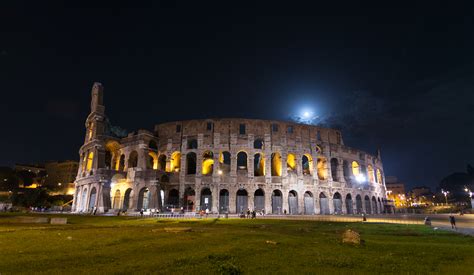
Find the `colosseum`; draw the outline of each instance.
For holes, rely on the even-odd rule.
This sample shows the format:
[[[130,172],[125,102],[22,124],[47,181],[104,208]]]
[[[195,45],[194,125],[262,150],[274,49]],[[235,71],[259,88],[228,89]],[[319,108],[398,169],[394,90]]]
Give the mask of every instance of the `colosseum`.
[[[92,88],[91,111],[85,122],[86,133],[83,146],[79,149],[80,163],[75,184],[73,212],[81,212],[114,213],[124,211],[166,212],[170,211],[193,212],[202,210],[212,213],[241,213],[249,209],[271,214],[370,214],[388,212],[383,167],[379,150],[375,156],[346,146],[339,130],[284,121],[230,118],[179,121],[157,124],[152,131],[144,130],[129,133],[111,125],[105,114],[103,85],[95,82]]]

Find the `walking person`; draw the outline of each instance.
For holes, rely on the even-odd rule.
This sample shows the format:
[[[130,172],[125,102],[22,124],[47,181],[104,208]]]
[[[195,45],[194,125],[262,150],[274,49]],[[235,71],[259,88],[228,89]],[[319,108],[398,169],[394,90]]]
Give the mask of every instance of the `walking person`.
[[[450,223],[452,227],[452,229],[458,230],[457,229],[454,215],[451,214],[449,217]]]

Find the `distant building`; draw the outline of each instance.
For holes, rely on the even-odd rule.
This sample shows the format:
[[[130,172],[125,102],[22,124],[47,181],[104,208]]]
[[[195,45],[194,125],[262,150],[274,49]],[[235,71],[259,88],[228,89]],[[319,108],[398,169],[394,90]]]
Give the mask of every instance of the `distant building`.
[[[15,164],[15,168],[14,169],[16,172],[25,171],[31,172],[37,174],[35,175],[39,175],[42,172],[46,172],[44,165],[40,164]]]
[[[21,188],[37,188],[43,185],[46,178],[46,171],[44,165],[40,164],[15,164],[14,170],[19,179],[18,186]]]
[[[431,195],[431,191],[429,187],[424,186],[420,186],[418,187],[414,187],[411,192],[412,196],[417,197],[424,195]]]
[[[404,207],[407,205],[406,200],[406,196],[405,185],[404,183],[399,181],[397,177],[393,176],[386,176],[385,180],[387,191],[387,197],[395,202],[395,206],[398,207]]]
[[[46,162],[45,167],[47,174],[45,185],[47,187],[51,190],[55,190],[59,193],[66,194],[73,194],[74,188],[74,182],[77,174],[78,168],[78,161],[67,160],[66,161],[62,161]]]

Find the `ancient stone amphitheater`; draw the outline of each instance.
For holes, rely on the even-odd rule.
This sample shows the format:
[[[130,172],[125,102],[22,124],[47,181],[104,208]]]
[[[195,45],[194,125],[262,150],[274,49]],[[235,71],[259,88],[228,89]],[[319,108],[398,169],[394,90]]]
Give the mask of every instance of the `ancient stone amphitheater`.
[[[209,119],[169,122],[156,125],[153,131],[141,130],[137,132],[125,133],[117,127],[111,126],[105,114],[103,103],[103,86],[96,82],[92,89],[91,111],[85,123],[86,133],[84,144],[80,149],[80,167],[76,179],[73,212],[100,212],[135,211],[140,210],[156,212],[180,211],[193,212],[202,210],[212,213],[239,213],[254,210],[268,214],[339,214],[382,213],[388,210],[382,162],[379,153],[373,155],[345,146],[339,130],[289,122],[252,119]]]

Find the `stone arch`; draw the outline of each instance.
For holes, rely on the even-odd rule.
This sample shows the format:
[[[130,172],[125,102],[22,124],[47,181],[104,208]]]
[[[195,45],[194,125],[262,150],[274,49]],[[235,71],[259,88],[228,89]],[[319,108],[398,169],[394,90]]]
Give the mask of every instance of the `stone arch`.
[[[137,209],[139,210],[143,209],[145,210],[149,208],[150,195],[151,193],[147,187],[144,187],[140,189],[138,196],[137,205]]]
[[[202,175],[213,175],[214,165],[213,153],[210,151],[206,151],[203,153],[202,168]]]
[[[114,194],[113,201],[113,207],[111,208],[116,209],[120,209],[121,207],[121,203],[120,205],[121,199],[121,194],[120,189],[117,189]]]
[[[313,195],[310,191],[306,191],[304,194],[304,213],[307,215],[313,215],[314,213],[314,200]]]
[[[360,166],[358,162],[356,161],[352,161],[351,166],[352,175],[355,177],[358,177],[359,176],[361,172],[360,171]]]
[[[298,214],[298,200],[297,193],[295,190],[291,190],[288,194],[288,200],[289,214],[295,215]]]
[[[338,171],[339,167],[339,162],[337,158],[332,158],[330,162],[331,162],[331,174],[333,181],[339,181]]]
[[[254,207],[255,211],[264,211],[265,209],[265,192],[260,188],[254,192]]]
[[[377,176],[376,174],[377,181],[379,184],[383,184],[383,179],[382,174],[380,169],[378,169],[376,170]]]
[[[324,215],[328,215],[330,214],[329,203],[327,196],[323,193],[325,192],[321,192],[319,195],[320,205],[320,214]]]
[[[93,210],[96,204],[97,194],[96,188],[94,186],[91,190],[89,197],[89,203],[88,208],[89,210]]]
[[[197,158],[196,157],[196,153],[192,152],[190,152],[186,154],[186,174],[191,175],[192,175],[196,174],[196,162]]]
[[[219,213],[228,213],[229,211],[229,191],[226,189],[221,189],[219,193]]]
[[[369,164],[367,167],[367,171],[368,179],[370,183],[374,183],[376,182],[375,177],[374,170],[372,166],[372,165]]]
[[[105,167],[108,169],[116,169],[116,164],[119,153],[120,148],[120,144],[116,141],[114,140],[110,140],[106,142],[105,147]]]
[[[247,153],[243,151],[239,151],[237,155],[237,170],[247,171]]]
[[[346,213],[349,214],[353,214],[353,205],[352,198],[351,194],[347,194],[346,197],[345,201],[346,207]]]
[[[272,213],[275,214],[282,214],[282,193],[280,190],[276,189],[272,191]]]
[[[264,140],[262,138],[258,138],[254,140],[254,143],[253,148],[256,149],[263,149],[264,145]]]
[[[197,139],[188,139],[187,144],[187,149],[197,149],[198,147],[198,143]]]
[[[368,195],[366,195],[364,199],[365,203],[365,209],[366,214],[371,214],[372,212],[370,199]]]
[[[256,153],[254,156],[254,176],[264,176],[265,174],[265,159],[263,153]]]
[[[138,155],[137,151],[133,150],[130,154],[128,160],[128,168],[133,168],[137,167],[138,163]]]
[[[181,153],[177,151],[176,151],[171,154],[171,155],[169,171],[167,172],[173,172],[177,173],[180,172],[181,160]]]
[[[153,151],[149,151],[147,157],[147,169],[154,169],[154,170],[158,169],[158,158],[157,153]]]
[[[296,163],[296,158],[294,154],[290,153],[288,154],[287,155],[287,171],[291,173],[296,171],[297,164]]]
[[[325,157],[318,157],[317,164],[318,179],[321,180],[327,180],[328,177],[327,160]]]
[[[167,203],[167,207],[170,208],[175,208],[179,207],[179,192],[177,189],[173,188],[168,191]]]
[[[282,174],[282,168],[281,157],[280,153],[276,152],[277,153],[272,153],[271,158],[271,176],[281,176]]]
[[[362,214],[363,212],[363,204],[362,200],[361,195],[357,195],[356,198],[356,213],[358,214]]]
[[[122,154],[119,159],[117,166],[118,169],[116,170],[120,171],[124,171],[125,169],[125,156],[126,155]]]
[[[86,187],[82,192],[82,193],[80,201],[80,211],[82,212],[87,211],[87,200],[88,190]]]
[[[236,194],[236,212],[239,213],[244,213],[247,211],[248,207],[248,194],[246,190],[244,189],[239,189]]]
[[[167,158],[165,154],[160,154],[158,158],[158,160],[157,169],[161,171],[166,171],[166,168]]]
[[[313,160],[311,155],[309,154],[304,154],[302,157],[302,169],[303,175],[312,175],[313,167]]]
[[[185,190],[184,195],[184,210],[188,212],[195,211],[195,191],[191,187],[187,187]]]
[[[92,170],[94,158],[94,152],[92,151],[90,151],[87,156],[86,171],[88,172]]]
[[[122,206],[122,209],[126,210],[130,208],[130,201],[132,190],[133,189],[129,188],[125,191],[124,196],[123,202]]]
[[[222,151],[219,155],[219,159],[220,169],[224,172],[230,172],[231,160],[231,156],[230,152],[226,151]]]
[[[201,210],[206,210],[209,212],[213,211],[212,210],[212,193],[210,189],[211,188],[206,187],[201,190]]]
[[[342,197],[339,192],[335,192],[337,193],[334,193],[333,198],[334,214],[342,214]]]
[[[376,196],[372,196],[372,212],[373,214],[377,214],[378,212],[378,208],[377,201],[375,197]]]

